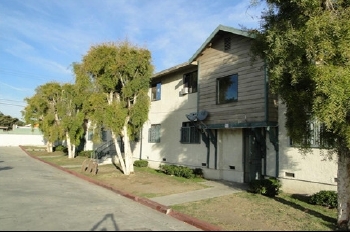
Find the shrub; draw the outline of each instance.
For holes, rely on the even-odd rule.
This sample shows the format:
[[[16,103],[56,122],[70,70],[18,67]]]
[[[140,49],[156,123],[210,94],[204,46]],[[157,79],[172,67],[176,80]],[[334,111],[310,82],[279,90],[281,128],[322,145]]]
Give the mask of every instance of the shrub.
[[[166,174],[168,175],[172,175],[180,177],[182,177],[190,179],[195,177],[194,171],[188,167],[183,166],[171,165],[160,165],[160,169]]]
[[[196,168],[194,169],[193,170],[193,174],[197,177],[203,178],[203,170],[200,168]]]
[[[68,151],[68,148],[62,145],[57,145],[59,146],[54,147],[54,151],[61,151],[65,153],[69,152]]]
[[[146,160],[135,160],[133,165],[136,167],[148,167],[148,161]]]
[[[78,154],[78,156],[87,157],[91,157],[91,153],[94,151],[90,150],[87,150],[85,151],[80,151]]]
[[[310,196],[309,203],[311,204],[325,206],[331,208],[336,208],[337,206],[337,192],[335,191],[326,190],[322,190]]]
[[[252,180],[249,184],[249,192],[260,194],[270,197],[273,197],[279,194],[281,185],[279,180],[275,178],[271,177],[267,179],[256,180]]]

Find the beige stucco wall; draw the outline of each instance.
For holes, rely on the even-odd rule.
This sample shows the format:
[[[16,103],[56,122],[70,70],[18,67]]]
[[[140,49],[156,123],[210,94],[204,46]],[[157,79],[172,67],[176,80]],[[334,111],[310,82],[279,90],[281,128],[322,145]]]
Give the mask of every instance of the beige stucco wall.
[[[302,155],[297,148],[290,146],[285,126],[285,105],[280,104],[279,109],[279,140],[280,148],[279,177],[282,182],[282,190],[289,193],[312,194],[321,190],[332,190],[336,191],[337,187],[336,177],[337,179],[337,155],[335,154],[331,155],[332,160],[328,160],[325,155],[328,152],[323,152],[319,149],[313,149],[312,153],[306,155]],[[294,177],[288,177],[285,173],[290,173],[294,174]]]
[[[149,166],[153,168],[158,168],[160,163],[175,164],[197,167],[201,167],[202,163],[206,163],[206,147],[203,141],[199,144],[184,144],[180,143],[181,131],[182,122],[190,121],[186,117],[187,114],[197,111],[197,93],[188,94],[184,95],[180,94],[182,87],[182,77],[183,73],[179,73],[168,77],[162,81],[161,90],[161,100],[156,101],[152,101],[149,114],[149,119],[144,125],[142,132],[142,141],[134,147],[134,158],[141,158],[149,161]],[[161,124],[161,134],[160,143],[148,143],[148,131],[152,124]],[[142,147],[141,154],[140,153],[140,146]]]
[[[217,147],[217,170],[211,168],[211,170],[205,170],[206,176],[209,179],[220,179],[237,182],[243,182],[243,153],[242,138],[243,138],[241,129],[224,129],[218,130]],[[213,147],[211,157],[215,158],[214,153],[215,151]],[[230,169],[230,166],[234,166],[234,169]]]
[[[274,145],[271,142],[269,138],[269,133],[271,132],[267,132],[266,137],[266,159],[263,159],[263,168],[262,173],[269,177],[275,177],[279,174],[276,174],[276,172],[278,156],[279,155],[275,149]],[[265,166],[264,164],[266,161],[266,170],[264,170]]]

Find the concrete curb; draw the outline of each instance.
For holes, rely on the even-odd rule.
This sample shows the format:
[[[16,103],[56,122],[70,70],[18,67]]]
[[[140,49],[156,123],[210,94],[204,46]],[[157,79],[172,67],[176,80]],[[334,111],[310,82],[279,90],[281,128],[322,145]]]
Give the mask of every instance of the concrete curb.
[[[146,198],[140,197],[134,195],[121,190],[116,189],[103,183],[97,181],[86,176],[70,170],[66,169],[62,167],[45,161],[35,156],[30,155],[22,146],[19,146],[27,155],[33,158],[50,165],[61,170],[80,178],[105,188],[123,196],[140,203],[153,209],[170,216],[175,218],[186,223],[194,226],[205,231],[222,231],[222,228],[216,226],[209,223],[187,215],[179,212],[175,211],[169,207],[158,203]]]

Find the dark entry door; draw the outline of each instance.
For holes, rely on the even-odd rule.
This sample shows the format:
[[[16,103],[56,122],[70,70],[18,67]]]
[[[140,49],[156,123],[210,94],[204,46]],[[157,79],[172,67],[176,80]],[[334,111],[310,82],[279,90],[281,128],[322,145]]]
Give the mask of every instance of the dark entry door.
[[[244,140],[243,138],[244,144],[244,183],[248,183],[255,179],[261,179],[262,171],[262,153],[261,155],[262,147],[261,142],[259,142],[259,138],[257,138],[257,133],[261,133],[261,128],[256,128],[252,129],[250,128],[246,128],[248,129],[244,129]]]

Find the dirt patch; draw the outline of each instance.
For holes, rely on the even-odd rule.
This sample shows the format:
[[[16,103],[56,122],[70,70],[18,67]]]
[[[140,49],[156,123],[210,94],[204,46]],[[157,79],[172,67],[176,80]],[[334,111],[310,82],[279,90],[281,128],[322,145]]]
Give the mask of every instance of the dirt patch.
[[[145,171],[138,171],[137,173],[131,174],[127,176],[117,171],[113,165],[103,165],[99,167],[98,174],[92,178],[108,183],[111,186],[119,190],[125,191],[133,194],[139,196],[148,198],[161,196],[185,192],[206,188],[209,187],[199,182],[197,183],[190,180],[184,180],[181,178],[167,176],[163,174],[159,175]]]

